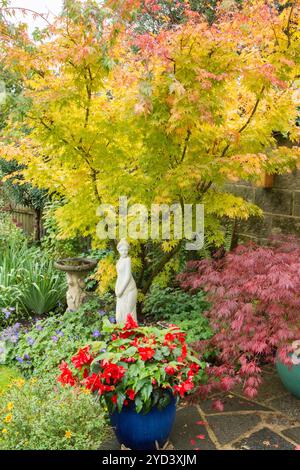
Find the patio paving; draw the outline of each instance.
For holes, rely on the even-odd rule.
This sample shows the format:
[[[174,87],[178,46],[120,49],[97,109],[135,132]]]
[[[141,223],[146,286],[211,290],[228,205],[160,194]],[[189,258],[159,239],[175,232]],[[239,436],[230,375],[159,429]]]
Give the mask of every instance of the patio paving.
[[[264,380],[258,397],[254,400],[249,400],[242,396],[239,389],[232,392],[218,395],[218,399],[222,400],[224,408],[221,413],[212,408],[213,399],[200,402],[195,405],[185,405],[178,410],[175,424],[170,437],[169,449],[185,450],[294,450],[300,443],[300,400],[292,396],[282,385],[275,369],[268,366],[264,372]],[[107,450],[121,449],[115,438],[111,438],[100,449]]]

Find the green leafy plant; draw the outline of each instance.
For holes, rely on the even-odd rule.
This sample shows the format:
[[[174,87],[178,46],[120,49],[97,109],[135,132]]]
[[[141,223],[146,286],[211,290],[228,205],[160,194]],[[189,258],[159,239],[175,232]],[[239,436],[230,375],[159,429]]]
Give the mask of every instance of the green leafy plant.
[[[33,312],[38,315],[41,315],[48,312],[57,307],[59,303],[64,301],[66,290],[66,283],[62,274],[53,267],[53,262],[44,257],[39,258],[36,256],[28,258],[26,263],[25,274],[26,277],[20,298],[20,302],[24,309],[29,312]]]
[[[175,325],[162,329],[155,327],[139,327],[129,314],[126,323],[113,325],[105,318],[103,325],[103,330],[106,334],[106,341],[95,342],[80,349],[77,354],[72,357],[72,370],[64,360],[60,366],[61,374],[57,380],[64,385],[70,385],[76,388],[84,387],[98,394],[105,403],[111,413],[117,408],[120,412],[123,407],[134,406],[137,412],[149,412],[153,406],[164,408],[169,404],[172,395],[181,398],[192,393],[197,384],[205,379],[204,370],[206,366],[205,361],[200,361],[187,346],[184,333]]]
[[[25,241],[25,236],[24,232],[17,227],[15,223],[14,223],[10,214],[6,212],[2,212],[2,202],[0,196],[0,208],[1,212],[0,223],[0,256],[6,247],[8,243],[18,242],[21,243]]]
[[[54,386],[51,381],[32,379],[26,382],[19,379],[12,383],[11,387],[0,396],[0,450],[94,450],[98,449],[107,433],[107,429],[104,412],[91,395],[79,390],[75,391],[69,387]]]
[[[25,269],[25,264],[32,252],[28,249],[26,241],[20,238],[12,236],[11,240],[6,240],[6,244],[3,243],[3,247],[0,253],[0,308],[5,308],[10,306],[14,307],[18,307],[20,303],[20,298],[22,294],[22,286],[26,278]],[[4,235],[3,240],[4,241],[6,237]]]
[[[0,309],[15,308],[16,313],[5,318],[6,323],[10,323],[14,320],[29,316],[33,313],[36,315],[41,315],[50,311],[57,307],[59,303],[64,301],[66,288],[66,282],[63,274],[59,272],[53,267],[53,263],[43,251],[36,247],[30,246],[20,230],[16,228],[8,217],[5,222],[0,223],[0,245],[2,248],[0,251]],[[10,234],[10,228],[12,228],[11,237]]]
[[[56,210],[64,204],[64,200],[54,199],[45,203],[45,207],[43,213],[43,226],[45,233],[42,239],[41,244],[44,252],[52,259],[56,259],[73,257],[77,257],[84,251],[86,251],[88,244],[88,240],[81,237],[76,237],[64,239],[60,238],[59,228],[54,214]]]
[[[16,369],[10,368],[4,366],[0,366],[0,394],[6,389],[9,387],[12,381],[18,378],[20,378],[20,374]]]
[[[29,376],[33,374],[37,376],[56,373],[56,369],[59,363],[64,359],[71,357],[75,349],[85,343],[101,338],[102,323],[104,316],[108,317],[108,313],[103,308],[103,303],[96,298],[85,304],[76,312],[66,312],[62,315],[53,314],[46,318],[36,321],[29,327],[25,328],[18,324],[4,330],[0,336],[0,340],[5,341],[7,351],[6,360],[7,365],[17,365],[25,375]],[[115,321],[112,316],[110,321]]]
[[[191,343],[196,341],[208,339],[213,335],[207,319],[202,313],[209,308],[209,304],[205,297],[205,294],[201,291],[194,295],[185,292],[180,289],[169,288],[161,288],[155,285],[147,296],[144,305],[144,312],[148,319],[160,320],[176,323],[181,329],[187,333],[187,342]]]

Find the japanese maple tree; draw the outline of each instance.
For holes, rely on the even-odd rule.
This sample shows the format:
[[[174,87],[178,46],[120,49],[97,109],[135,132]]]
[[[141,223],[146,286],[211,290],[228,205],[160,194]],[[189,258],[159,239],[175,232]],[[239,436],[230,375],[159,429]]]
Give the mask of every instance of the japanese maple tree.
[[[194,291],[203,288],[208,292],[208,297],[212,302],[212,307],[206,314],[215,333],[209,342],[199,342],[195,347],[200,350],[210,350],[218,353],[213,366],[208,369],[211,380],[207,386],[201,387],[200,392],[216,389],[229,390],[237,383],[242,383],[244,393],[251,398],[255,396],[261,382],[262,365],[274,361],[276,354],[283,363],[291,366],[292,362],[289,353],[293,351],[292,342],[300,339],[300,247],[299,240],[288,238],[284,240],[274,239],[270,246],[260,247],[253,244],[238,247],[221,259],[196,261],[189,264],[186,272],[180,276],[182,287]]]
[[[243,2],[243,7],[216,8],[214,22],[210,23],[184,1],[184,20],[178,25],[152,33],[138,31],[136,20],[141,11],[142,2],[135,0],[108,0],[100,4],[91,0],[84,1],[64,1],[63,14],[33,39],[23,27],[21,36],[12,34],[1,43],[1,62],[21,75],[24,88],[21,110],[22,120],[11,117],[12,139],[7,127],[0,153],[5,159],[14,159],[26,167],[22,172],[25,180],[62,198],[64,204],[56,211],[61,237],[91,236],[97,245],[105,243],[97,238],[96,229],[99,217],[95,214],[100,203],[118,204],[119,196],[127,196],[130,204],[141,203],[149,207],[153,203],[201,203],[205,204],[206,234],[210,241],[220,245],[223,236],[219,218],[245,218],[262,213],[258,207],[223,190],[229,180],[258,180],[263,172],[284,172],[298,165],[299,148],[277,147],[274,131],[284,133],[295,144],[299,136],[296,125],[297,105],[297,77],[299,73],[298,9],[294,1],[282,10],[275,7],[273,1],[252,0]],[[133,262],[139,289],[145,294],[158,274],[174,261],[182,245],[181,241],[146,240],[142,243],[134,242]],[[106,262],[99,269],[102,286],[115,274]],[[146,5],[153,10],[161,3],[150,0]],[[26,137],[20,131],[25,126],[31,130]]]

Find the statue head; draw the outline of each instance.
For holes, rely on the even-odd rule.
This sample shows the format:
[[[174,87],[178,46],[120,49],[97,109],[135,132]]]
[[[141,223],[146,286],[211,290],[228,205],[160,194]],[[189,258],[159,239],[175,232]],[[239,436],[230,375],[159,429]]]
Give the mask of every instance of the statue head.
[[[127,257],[129,250],[130,245],[129,244],[126,239],[121,239],[117,246],[118,253],[119,252],[121,257]]]

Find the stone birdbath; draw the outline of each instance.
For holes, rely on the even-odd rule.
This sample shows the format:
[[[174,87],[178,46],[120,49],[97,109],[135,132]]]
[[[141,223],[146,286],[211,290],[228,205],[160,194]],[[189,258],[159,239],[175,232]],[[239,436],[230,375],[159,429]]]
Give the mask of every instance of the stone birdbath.
[[[87,276],[89,272],[97,266],[97,261],[86,259],[88,258],[67,258],[65,259],[59,260],[54,264],[55,268],[62,271],[66,273],[68,288],[66,296],[67,298],[68,311],[76,311],[82,304],[86,298],[85,285],[84,281]]]

